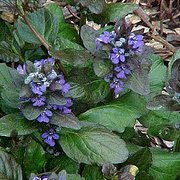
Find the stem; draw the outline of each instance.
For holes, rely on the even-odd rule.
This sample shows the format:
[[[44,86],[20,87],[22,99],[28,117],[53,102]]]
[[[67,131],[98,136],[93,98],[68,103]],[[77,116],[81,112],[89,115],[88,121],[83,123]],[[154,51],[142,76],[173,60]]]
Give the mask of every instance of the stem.
[[[176,48],[171,44],[169,43],[160,36],[158,35],[156,31],[154,26],[149,22],[149,19],[147,15],[143,10],[142,8],[138,8],[138,9],[134,11],[135,14],[139,16],[142,20],[153,32],[150,36],[151,37],[157,41],[161,43],[167,47],[170,51],[174,53],[176,52]],[[154,35],[155,34],[157,35]]]
[[[49,51],[50,49],[50,47],[46,41],[35,29],[32,25],[31,23],[26,16],[26,14],[25,14],[23,15],[22,16],[22,17],[27,25],[30,29],[34,35],[35,35],[45,48]],[[65,76],[67,76],[67,73],[64,67],[60,61],[58,61],[58,66]]]
[[[176,52],[176,48],[165,40],[161,37],[159,35],[155,35],[151,34],[151,36],[152,38],[166,46],[171,52],[175,53]]]
[[[66,76],[67,78],[67,73],[64,67],[60,61],[57,62],[56,60],[58,67],[63,73],[65,77]]]
[[[33,33],[38,39],[42,44],[42,46],[43,44],[48,51],[50,49],[50,47],[43,37],[38,33],[27,18],[26,15],[23,15],[22,17],[26,23]]]

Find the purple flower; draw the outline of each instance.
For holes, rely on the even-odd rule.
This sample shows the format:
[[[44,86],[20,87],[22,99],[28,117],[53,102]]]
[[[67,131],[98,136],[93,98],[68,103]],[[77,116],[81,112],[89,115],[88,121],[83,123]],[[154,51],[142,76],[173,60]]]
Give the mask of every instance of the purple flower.
[[[34,180],[48,180],[48,176],[47,175],[43,175],[39,177],[37,176],[32,179]]]
[[[17,70],[19,74],[26,74],[26,68],[25,64],[21,65],[18,65]]]
[[[42,134],[41,136],[44,140],[44,142],[48,144],[48,145],[52,147],[55,146],[55,141],[53,141],[59,139],[59,135],[56,133],[54,129],[49,129],[49,130]]]
[[[111,73],[107,74],[104,78],[104,79],[106,82],[110,82],[112,80],[113,76],[113,75],[114,74]]]
[[[132,48],[132,50],[130,50],[130,53],[133,54],[142,54],[142,48],[144,45],[143,39],[143,35],[136,35],[133,33],[132,32],[128,39],[128,46],[129,44]]]
[[[118,64],[120,62],[124,62],[125,60],[125,53],[124,55],[125,51],[125,50],[121,48],[113,48],[111,53],[110,56],[111,60],[113,64]]]
[[[49,121],[49,117],[51,117],[53,115],[51,111],[50,110],[46,108],[40,115],[37,119],[37,121],[41,123],[42,122],[48,123]]]
[[[68,107],[72,106],[73,103],[71,99],[69,98],[66,99],[66,104],[64,105],[54,105],[56,104],[51,105],[52,109],[55,110],[59,110],[65,114],[67,114],[71,113],[71,109]]]
[[[55,82],[58,82],[61,86],[61,90],[63,93],[67,93],[69,90],[70,89],[70,85],[69,84],[65,82],[64,77],[63,75],[59,75],[58,77],[59,79]]]
[[[117,78],[123,79],[127,79],[126,75],[130,74],[131,71],[124,65],[122,64],[121,66],[117,66],[113,69],[117,72],[117,76],[116,74]]]
[[[97,36],[95,43],[96,41],[96,48],[98,51],[100,44],[101,43],[107,44],[110,43],[113,38],[115,38],[116,34],[113,30],[112,32],[105,31],[105,32],[98,37]]]
[[[49,80],[53,80],[57,77],[57,73],[53,70],[49,73],[48,72],[47,79]]]
[[[40,59],[42,60],[35,60],[34,62],[34,66],[38,69],[40,69],[44,63],[44,59]]]
[[[46,97],[44,96],[36,96],[38,97],[31,98],[31,102],[33,102],[33,106],[38,106],[39,107],[45,105],[45,103]]]
[[[115,95],[119,94],[123,89],[123,87],[124,83],[119,79],[115,77],[114,76],[113,82],[110,83],[110,88],[113,89],[114,89],[114,91]]]
[[[46,90],[46,86],[43,84],[38,84],[33,82],[29,85],[31,85],[31,89],[34,94],[42,95]]]
[[[49,63],[53,66],[55,62],[55,59],[53,58],[46,58],[48,59],[35,60],[34,62],[34,66],[38,69],[40,69],[44,64],[48,64]]]

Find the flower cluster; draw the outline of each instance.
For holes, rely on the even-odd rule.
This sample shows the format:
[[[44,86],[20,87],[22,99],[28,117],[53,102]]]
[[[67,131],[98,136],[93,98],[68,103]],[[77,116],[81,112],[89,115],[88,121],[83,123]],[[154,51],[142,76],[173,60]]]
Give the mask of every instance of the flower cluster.
[[[48,176],[47,175],[43,175],[39,177],[37,176],[32,179],[34,180],[48,180]]]
[[[109,55],[109,58],[112,64],[113,64],[113,68],[111,72],[105,76],[105,81],[109,82],[110,86],[110,88],[114,90],[115,95],[117,95],[123,90],[125,81],[127,81],[127,76],[131,74],[131,70],[127,62],[129,57],[133,55],[135,55],[142,54],[143,50],[142,47],[144,46],[143,37],[142,35],[137,35],[133,33],[131,33],[127,36],[119,36],[115,31],[109,32],[106,31],[98,37],[96,39],[96,49],[99,50],[101,46],[105,45],[109,45],[111,48]]]
[[[50,122],[54,111],[58,111],[64,114],[72,113],[71,112],[70,106],[73,104],[71,99],[65,97],[66,93],[68,93],[70,86],[65,80],[63,75],[62,74],[58,74],[54,69],[55,60],[52,58],[47,58],[49,59],[44,59],[37,61],[35,61],[33,65],[34,67],[34,71],[28,74],[26,70],[26,66],[24,64],[23,66],[19,65],[16,70],[21,74],[26,74],[26,78],[24,82],[26,87],[28,87],[30,93],[31,94],[25,97],[20,97],[21,101],[25,101],[25,103],[31,103],[34,107],[43,109],[43,110],[39,116],[37,117],[36,121],[40,123],[44,123],[46,125],[47,129],[42,135],[42,137],[45,143],[52,147],[55,146],[55,140],[59,139],[59,135],[57,134],[54,126],[52,126]],[[51,100],[49,103],[47,96],[52,94],[52,93],[56,94],[57,97],[63,99],[64,103],[61,105],[54,103]]]

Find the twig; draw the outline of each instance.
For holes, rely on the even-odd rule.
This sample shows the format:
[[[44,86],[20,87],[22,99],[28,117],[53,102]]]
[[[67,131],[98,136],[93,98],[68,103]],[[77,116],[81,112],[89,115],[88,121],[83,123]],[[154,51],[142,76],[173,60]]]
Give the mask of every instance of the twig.
[[[145,12],[144,12],[142,8],[139,8],[133,12],[140,17],[143,21],[145,23],[146,23],[147,26],[154,31],[154,26],[149,22],[149,18]]]
[[[157,34],[157,33],[154,26],[150,23],[146,13],[141,9],[143,8],[139,8],[133,12],[140,17],[144,23],[146,23],[147,26],[150,27],[150,28],[153,32],[150,36],[157,41],[161,43],[167,47],[168,49],[174,53],[176,52],[176,48],[161,37],[158,35]],[[155,34],[157,35],[154,35]]]
[[[45,47],[48,51],[50,47],[45,40],[35,29],[30,22],[26,16],[27,15],[23,15],[22,17],[26,23],[33,33],[38,39]]]
[[[157,41],[161,43],[167,47],[168,49],[174,53],[176,52],[176,48],[165,40],[161,37],[159,35],[155,35],[151,34],[150,36]]]
[[[75,17],[80,20],[81,18],[78,16],[77,15],[75,12],[74,13],[70,5],[68,5],[66,6],[69,12]]]
[[[163,9],[163,5],[164,1],[162,0],[161,0],[160,9],[160,34],[162,37],[163,33],[163,14],[164,16]]]

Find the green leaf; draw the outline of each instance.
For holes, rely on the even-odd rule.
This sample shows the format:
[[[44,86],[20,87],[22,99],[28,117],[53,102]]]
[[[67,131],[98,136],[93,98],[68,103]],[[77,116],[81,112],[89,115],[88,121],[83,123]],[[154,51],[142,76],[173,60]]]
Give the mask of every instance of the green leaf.
[[[178,174],[179,174],[180,164],[180,153],[173,153],[161,150],[162,149],[153,149],[151,150],[152,156],[152,160],[153,158],[152,165],[150,168],[149,173],[155,180],[175,180]]]
[[[59,21],[59,25],[64,22],[64,17],[62,9],[55,3],[49,3],[44,7],[47,9],[52,13],[54,17],[56,17]]]
[[[20,111],[16,108],[12,108],[8,105],[6,103],[1,97],[0,100],[0,107],[1,111],[5,113],[5,114],[9,114],[18,112]]]
[[[20,59],[22,58],[20,54],[20,50],[19,46],[18,46],[16,41],[13,36],[13,30],[11,26],[5,23],[6,22],[0,19],[0,30],[1,34],[0,35],[0,59],[5,62],[16,62]]]
[[[152,155],[149,149],[147,148],[143,148],[141,149],[130,157],[127,161],[126,164],[132,164],[137,166],[140,171],[147,171],[151,165],[152,161]]]
[[[45,153],[45,152],[41,146],[41,145],[34,141],[31,141],[30,145],[29,143],[28,145],[25,149],[23,163],[24,170],[27,178],[28,176],[29,178],[30,173],[32,172],[37,173],[42,171],[44,167],[46,162]]]
[[[75,115],[71,113],[72,114],[65,114],[58,112],[54,112],[52,117],[51,120],[51,124],[54,124],[60,127],[64,127],[74,129],[79,129],[81,128],[79,120],[77,119]]]
[[[176,62],[180,60],[180,51],[178,48],[177,50],[170,61],[168,67],[168,79],[170,79],[172,75],[172,73],[173,67]]]
[[[95,104],[99,102],[102,102],[106,98],[110,91],[110,89],[108,83],[103,80],[97,79],[97,76],[95,76],[93,70],[90,68],[80,68],[76,69],[76,68],[72,70],[70,74],[69,82],[74,83],[76,84],[75,89],[74,88],[72,93],[71,91],[68,95],[68,96],[73,95],[72,98],[77,97],[77,99],[83,101],[84,103]],[[78,91],[80,89],[80,93],[78,96]]]
[[[94,54],[96,51],[96,46],[95,41],[97,37],[102,33],[99,31],[94,30],[93,28],[87,25],[83,25],[81,28],[80,35],[83,41],[83,43],[86,49],[90,51],[90,52]]]
[[[110,71],[112,67],[112,66],[109,60],[103,60],[95,59],[94,63],[93,64],[93,68],[95,73],[98,77],[102,77],[102,78],[106,76],[104,75],[107,75]]]
[[[131,13],[138,8],[138,5],[130,3],[109,3],[105,11],[100,15],[98,15],[94,16],[95,20],[102,23],[102,22],[105,23],[112,21],[110,22],[114,22],[118,20],[119,20],[128,14]]]
[[[84,50],[84,49],[81,45],[66,38],[61,36],[57,36],[59,37],[56,39],[57,48],[54,48],[58,50],[71,49],[80,50]]]
[[[84,100],[85,101],[91,103],[96,103],[94,104],[101,102],[106,98],[110,91],[109,84],[103,80],[95,80],[86,84],[84,84],[84,87],[86,92],[86,96]]]
[[[12,156],[2,151],[0,151],[0,179],[3,180],[23,180],[21,167],[18,165]]]
[[[13,90],[15,89],[6,88],[4,88],[1,93],[1,96],[5,103],[9,106],[13,108],[18,108],[19,100],[19,92]]]
[[[90,0],[79,0],[79,4],[80,2],[83,7],[87,7],[91,12],[95,14],[99,14],[103,12],[104,11],[106,7],[106,3],[105,0],[92,0],[94,1]]]
[[[83,171],[83,177],[87,180],[93,180],[91,179],[96,180],[104,180],[104,179],[103,175],[101,171],[101,167],[96,166],[92,166],[86,165]]]
[[[115,164],[123,162],[127,159],[128,155],[128,151],[123,140],[121,139],[116,135],[110,132],[103,128],[97,127],[93,127],[87,126],[78,131],[66,131],[68,130],[61,131],[61,138],[59,141],[63,150],[66,154],[68,156],[74,160],[80,163],[84,163],[89,164],[96,163],[101,164],[107,162],[111,162]]]
[[[40,9],[34,12],[30,13],[27,14],[27,18],[33,27],[46,41],[52,45],[53,45],[57,37],[58,32],[59,28],[59,24],[61,20],[59,17],[63,16],[62,15],[61,9],[59,9],[58,5],[54,4],[49,4],[51,5],[48,5],[47,9],[43,8]],[[25,42],[41,45],[41,43],[37,38],[32,32],[26,24],[22,18],[19,18],[16,24],[17,31],[19,35]]]
[[[70,41],[76,43],[80,42],[80,38],[79,37],[78,32],[72,24],[64,23],[60,23],[59,28],[58,36],[59,34],[59,36],[69,40]]]
[[[14,87],[13,81],[13,77],[10,71],[12,70],[12,69],[8,67],[5,63],[1,63],[0,66],[0,86]]]
[[[69,82],[70,86],[70,90],[69,91],[66,95],[66,97],[72,97],[74,99],[80,99],[86,96],[85,88],[77,83],[71,82]]]
[[[159,95],[158,95],[153,98],[149,103],[148,101],[147,107],[148,109],[153,110],[171,111],[175,111],[180,112],[180,105],[178,101],[174,98],[171,97],[171,96],[163,94]]]
[[[71,66],[80,68],[87,67],[92,63],[92,59],[93,59],[92,55],[90,55],[87,51],[83,50],[68,49],[57,51],[50,51],[51,56],[59,60],[65,65],[69,65]]]
[[[167,68],[163,63],[163,61],[161,57],[157,55],[154,54],[149,57],[152,63],[151,69],[149,74],[150,86],[150,91],[152,95],[153,93],[153,96],[159,94],[161,92],[165,85],[166,76],[167,72]]]
[[[117,101],[104,106],[100,106],[89,110],[79,116],[80,120],[98,123],[108,128],[108,129],[122,133],[125,129],[125,127],[132,127],[134,124],[136,119],[140,117],[144,112],[143,108],[141,109],[139,109],[139,104],[145,103],[143,98],[140,98],[142,97],[135,94],[129,97],[127,96],[122,97]],[[131,98],[134,98],[135,101],[132,105],[131,100],[132,102]]]
[[[44,110],[44,108],[39,108],[35,107],[31,104],[29,103],[25,103],[27,104],[23,104],[23,107],[22,105],[21,110],[25,118],[27,118],[29,120],[35,120]]]
[[[55,157],[54,156],[49,159],[48,158],[48,163],[46,165],[46,170],[51,171],[55,168],[55,170],[56,168],[58,172],[59,171],[63,169],[66,169],[67,173],[71,174],[75,174],[78,173],[79,168],[79,164],[66,156],[67,155],[63,155]]]
[[[86,180],[84,178],[77,174],[67,174],[67,179],[70,180]]]
[[[153,125],[148,128],[147,134],[150,136],[157,136],[163,139],[164,140],[169,141],[173,141],[178,138],[180,134],[179,135],[179,130],[175,130],[177,129],[171,125],[159,124],[155,124],[157,125]]]
[[[64,105],[67,103],[66,98],[63,97],[58,94],[54,93],[50,93],[49,95],[48,93],[47,99],[48,100],[46,100],[48,104]]]
[[[179,122],[180,118],[180,113],[176,112],[160,111],[149,111],[149,112],[140,118],[140,121],[143,125],[147,127],[152,126],[163,124],[165,125],[170,124],[174,124]]]
[[[33,132],[37,131],[37,127],[30,123],[18,113],[14,113],[12,114],[6,115],[1,118],[0,119],[0,136],[5,136],[10,137],[12,132],[14,131],[18,133],[18,135],[24,135],[31,134]]]

